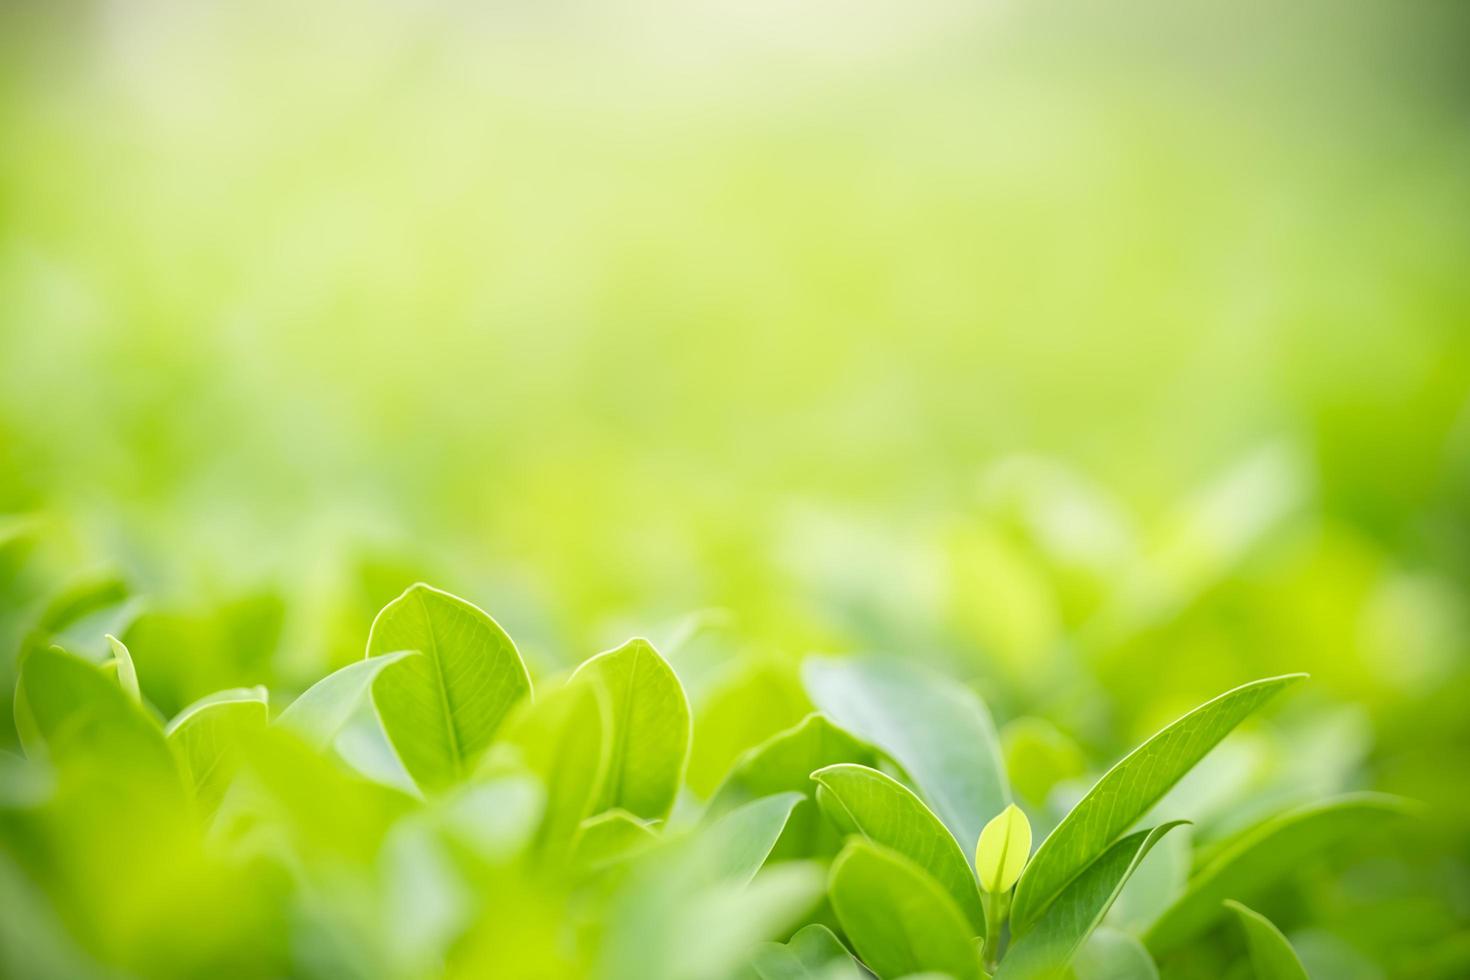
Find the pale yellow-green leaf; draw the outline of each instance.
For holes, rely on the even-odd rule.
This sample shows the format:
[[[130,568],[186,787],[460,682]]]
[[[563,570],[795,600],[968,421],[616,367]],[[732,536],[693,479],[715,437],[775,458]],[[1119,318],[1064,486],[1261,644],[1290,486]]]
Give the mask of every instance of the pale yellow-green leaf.
[[[112,662],[120,687],[137,703],[141,704],[141,692],[135,666],[128,648],[119,640],[111,634],[106,634],[105,638],[109,645],[113,655]]]
[[[165,731],[169,745],[173,748],[194,790],[196,799],[205,814],[214,813],[240,765],[247,740],[266,727],[268,716],[267,691],[262,687],[225,690],[208,696],[186,708],[170,722]]]
[[[367,649],[367,658],[400,651],[419,651],[423,656],[403,658],[383,668],[372,684],[372,697],[390,743],[419,788],[429,791],[441,791],[469,775],[510,711],[532,693],[529,675],[511,639],[492,618],[468,601],[419,583],[385,606],[372,624]]]
[[[661,820],[668,815],[683,778],[691,739],[690,709],[683,688],[670,666],[646,640],[634,639],[615,649],[595,656],[577,668],[571,683],[597,682],[605,690],[610,719],[606,773],[593,813],[619,807],[645,820]]]
[[[977,845],[975,862],[981,886],[992,895],[1007,892],[1019,878],[1029,856],[1032,838],[1029,820],[1017,806],[1011,804],[988,823],[982,831]]]

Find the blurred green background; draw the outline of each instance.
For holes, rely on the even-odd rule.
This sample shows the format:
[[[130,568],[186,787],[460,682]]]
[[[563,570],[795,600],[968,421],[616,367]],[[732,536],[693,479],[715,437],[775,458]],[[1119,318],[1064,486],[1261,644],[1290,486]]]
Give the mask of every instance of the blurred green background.
[[[538,674],[555,672],[636,632],[673,640],[697,612],[714,624],[708,679],[725,660],[873,649],[932,659],[980,688],[1001,722],[1039,715],[1105,761],[1201,699],[1249,677],[1300,669],[1315,675],[1289,723],[1316,734],[1337,785],[1396,791],[1429,803],[1431,830],[1409,871],[1363,879],[1385,947],[1421,948],[1470,922],[1470,396],[1470,19],[1456,3],[1148,4],[621,3],[17,3],[0,4],[0,682],[14,684],[14,652],[61,622],[81,647],[113,628],[132,646],[146,696],[166,715],[217,687],[263,683],[286,693],[359,656],[373,612],[419,578],[473,599],[503,622]]]

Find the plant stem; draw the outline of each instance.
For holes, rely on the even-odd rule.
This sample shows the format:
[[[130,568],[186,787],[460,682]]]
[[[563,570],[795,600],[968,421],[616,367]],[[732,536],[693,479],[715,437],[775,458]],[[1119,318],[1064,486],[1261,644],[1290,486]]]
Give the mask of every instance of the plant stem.
[[[988,973],[994,973],[999,963],[1002,946],[1002,931],[1009,913],[1010,891],[999,894],[983,894],[986,920],[986,940],[984,950],[984,964]]]

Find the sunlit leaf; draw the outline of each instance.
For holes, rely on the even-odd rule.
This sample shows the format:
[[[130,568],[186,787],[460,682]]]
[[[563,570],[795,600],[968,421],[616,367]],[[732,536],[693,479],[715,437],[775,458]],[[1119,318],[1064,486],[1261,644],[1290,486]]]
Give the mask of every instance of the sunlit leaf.
[[[1280,691],[1304,677],[1299,674],[1255,681],[1234,689],[1198,707],[1149,739],[1107,772],[1040,845],[1017,885],[1011,914],[1013,930],[1023,934],[1074,876],[1155,805],[1191,768],[1240,723]]]
[[[803,667],[803,677],[812,700],[837,723],[891,755],[912,778],[921,795],[960,842],[977,841],[982,825],[1010,802],[996,730],[986,707],[972,691],[914,663],[886,658],[808,658]]]
[[[571,683],[592,680],[602,685],[606,692],[606,704],[611,713],[606,773],[594,812],[618,807],[647,820],[661,820],[668,815],[682,780],[687,760],[691,735],[689,706],[682,687],[671,667],[646,640],[634,639],[618,648],[593,657],[576,670]]]
[[[1175,822],[1133,834],[1115,843],[1074,877],[1027,932],[1015,940],[1002,960],[995,980],[1047,980],[1060,976],[1103,918],[1130,876],[1154,844],[1179,823]]]
[[[113,656],[112,663],[120,686],[136,703],[141,703],[141,693],[135,666],[128,648],[119,640],[110,633],[104,637],[110,646]]]
[[[383,669],[407,657],[419,655],[414,651],[398,651],[375,656],[348,665],[319,680],[293,701],[274,722],[295,732],[308,742],[320,748],[329,745],[367,696],[375,679]]]
[[[532,692],[529,675],[512,641],[488,615],[467,601],[418,583],[383,608],[372,625],[366,654],[371,658],[398,651],[419,651],[424,656],[401,659],[383,668],[373,683],[372,696],[387,735],[409,774],[421,788],[430,791],[442,790],[469,774],[509,712]]]
[[[1023,812],[1013,803],[989,822],[982,831],[976,849],[975,866],[982,888],[993,896],[1009,891],[1019,877],[1030,853],[1032,837],[1030,824]]]
[[[959,980],[971,980],[980,976],[980,941],[976,940],[963,912],[938,882],[914,862],[892,850],[860,838],[853,838],[832,865],[828,886],[829,897],[839,921],[862,961],[883,980],[929,970],[946,973]]]
[[[264,729],[268,721],[268,695],[263,687],[248,689],[235,689],[215,693],[189,706],[171,721],[165,731],[170,746],[178,756],[204,814],[214,813],[240,765],[242,743]]]
[[[977,935],[984,935],[984,915],[969,862],[949,831],[913,792],[889,776],[871,768],[853,764],[838,764],[815,771],[810,777],[819,784],[817,799],[823,810],[845,833],[856,833],[901,854],[928,871],[952,897]]]
[[[1183,896],[1160,917],[1143,937],[1152,954],[1159,958],[1210,928],[1224,915],[1225,900],[1251,901],[1277,883],[1290,877],[1314,857],[1343,841],[1370,834],[1415,812],[1405,800],[1380,794],[1360,793],[1305,806],[1268,819],[1230,844],[1191,879]]]
[[[1239,902],[1227,901],[1224,905],[1236,914],[1244,931],[1251,960],[1257,980],[1308,980],[1307,974],[1291,944],[1276,926],[1263,916]]]

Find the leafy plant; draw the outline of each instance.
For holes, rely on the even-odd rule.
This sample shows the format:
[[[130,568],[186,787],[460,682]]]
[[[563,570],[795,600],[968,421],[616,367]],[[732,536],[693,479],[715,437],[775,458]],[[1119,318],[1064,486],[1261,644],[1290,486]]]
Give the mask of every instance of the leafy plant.
[[[82,972],[116,967],[155,975],[193,973],[222,955],[243,956],[244,972],[729,978],[949,976],[961,980],[1156,976],[1156,962],[1211,931],[1228,906],[1240,917],[1259,976],[1299,977],[1300,963],[1273,926],[1233,900],[1253,900],[1288,875],[1304,849],[1346,839],[1407,812],[1397,799],[1363,794],[1284,811],[1222,843],[1142,935],[1104,923],[1157,843],[1184,821],[1151,816],[1172,788],[1235,728],[1301,677],[1258,680],[1221,694],[1163,729],[1098,778],[1032,851],[1032,819],[1013,801],[991,714],[974,690],[904,660],[809,659],[802,675],[815,712],[739,753],[706,801],[686,785],[693,715],[678,667],[642,638],[590,658],[569,674],[532,681],[515,645],[490,617],[465,600],[419,584],[388,604],[371,626],[365,658],[319,680],[272,718],[265,688],[228,689],[200,700],[163,725],[140,697],[137,669],[123,644],[109,637],[105,663],[48,647],[29,648],[20,667],[15,712],[28,757],[9,768],[44,775],[56,788],[31,799],[7,798],[0,885],[26,894],[45,923],[36,941],[72,930],[84,955],[28,948],[28,962],[52,958]],[[71,868],[94,872],[115,852],[127,852],[143,897],[198,933],[196,955],[158,960],[156,942],[113,909],[63,885]],[[209,868],[210,892],[257,898],[236,916],[196,894],[198,868]],[[170,853],[192,855],[187,887],[159,871]],[[284,915],[313,941],[294,945],[259,940],[287,934]],[[91,834],[102,798],[108,805],[103,847]]]

